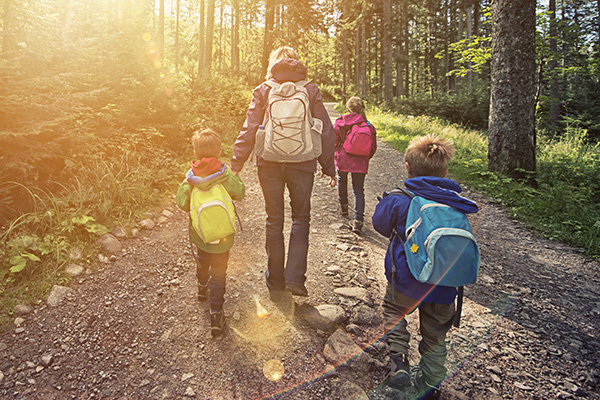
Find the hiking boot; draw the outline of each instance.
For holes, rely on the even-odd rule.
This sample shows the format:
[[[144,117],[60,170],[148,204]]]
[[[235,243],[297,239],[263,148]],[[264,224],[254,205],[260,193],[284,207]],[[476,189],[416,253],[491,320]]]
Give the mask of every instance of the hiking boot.
[[[353,227],[352,232],[359,235],[362,233],[363,223],[364,222],[356,220]]]
[[[305,286],[304,285],[290,284],[286,284],[286,290],[294,295],[304,297],[308,297],[308,292]]]
[[[198,283],[198,297],[197,295],[198,301],[206,301],[208,297],[208,284],[202,284]]]
[[[348,217],[349,213],[348,212],[348,205],[346,204],[340,204],[341,212],[342,217]]]
[[[385,384],[395,389],[401,390],[411,386],[410,367],[407,356],[403,354],[398,353],[390,355],[390,369],[384,379]]]
[[[213,338],[221,337],[225,323],[225,319],[223,311],[216,312],[210,311],[211,334]]]
[[[441,391],[439,385],[434,385],[427,383],[425,379],[422,374],[422,372],[419,368],[415,374],[414,380],[418,393],[418,400],[439,400],[441,397]]]

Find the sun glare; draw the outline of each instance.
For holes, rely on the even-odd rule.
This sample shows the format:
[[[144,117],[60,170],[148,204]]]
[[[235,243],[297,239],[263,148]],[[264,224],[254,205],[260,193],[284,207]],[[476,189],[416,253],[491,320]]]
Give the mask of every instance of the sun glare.
[[[283,377],[285,370],[283,365],[280,361],[275,359],[271,359],[265,363],[263,369],[263,373],[266,378],[273,382],[278,381]]]
[[[255,299],[257,311],[256,313],[258,318],[261,319],[265,318],[265,317],[269,316],[269,314],[267,310],[261,305],[258,299],[258,297],[255,297]]]

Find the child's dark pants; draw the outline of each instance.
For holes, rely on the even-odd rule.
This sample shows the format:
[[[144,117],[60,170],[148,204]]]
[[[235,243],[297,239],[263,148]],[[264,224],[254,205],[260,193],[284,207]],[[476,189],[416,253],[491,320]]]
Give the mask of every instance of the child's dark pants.
[[[419,364],[426,382],[432,385],[437,385],[444,379],[447,371],[445,367],[447,352],[445,340],[447,333],[452,326],[455,314],[455,304],[421,303],[417,300],[410,298],[395,290],[388,284],[383,304],[384,324],[388,344],[391,354],[398,353],[408,355],[410,335],[407,329],[406,317],[418,307],[419,311],[420,331],[422,339],[419,345],[419,351],[422,356]]]
[[[226,274],[229,256],[229,251],[220,254],[208,253],[196,248],[197,273],[198,283],[204,285],[208,283],[210,293],[209,298],[211,311],[218,312],[223,310],[224,298],[226,287]]]

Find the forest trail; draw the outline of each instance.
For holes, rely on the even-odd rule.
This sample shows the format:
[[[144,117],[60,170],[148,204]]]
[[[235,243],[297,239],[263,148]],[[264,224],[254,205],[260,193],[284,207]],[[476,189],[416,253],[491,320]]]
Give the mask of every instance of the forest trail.
[[[264,205],[254,166],[249,161],[240,175],[247,185],[247,197],[237,204],[242,226],[230,255],[225,308],[228,324],[224,337],[216,341],[210,337],[207,304],[197,302],[195,268],[187,239],[187,216],[172,203],[153,217],[157,226],[123,242],[123,253],[98,265],[94,272],[77,277],[58,306],[42,302],[23,309],[15,320],[15,324],[0,334],[0,399],[255,399],[269,397],[276,399],[413,399],[415,391],[399,392],[380,385],[387,366],[386,349],[381,337],[381,303],[386,283],[382,266],[388,240],[374,232],[368,217],[362,237],[351,234],[348,223],[337,212],[337,193],[324,179],[315,179],[313,198],[307,287],[311,297],[296,299],[294,317],[272,305],[265,286]],[[448,379],[443,383],[444,399],[531,399],[576,398],[599,399],[600,359],[600,266],[569,246],[539,237],[508,217],[501,207],[467,188],[465,195],[477,201],[482,210],[471,219],[482,253],[482,269],[477,283],[467,288],[461,327],[449,333]],[[367,216],[372,214],[379,194],[400,184],[406,178],[402,154],[380,141],[366,181]],[[314,306],[340,311],[332,320],[315,318]],[[419,359],[414,339],[410,357],[413,365]],[[409,316],[413,333],[416,339],[415,315]],[[358,354],[342,364],[338,364],[358,350]],[[259,319],[261,308],[270,314]],[[336,114],[328,103],[332,118]]]

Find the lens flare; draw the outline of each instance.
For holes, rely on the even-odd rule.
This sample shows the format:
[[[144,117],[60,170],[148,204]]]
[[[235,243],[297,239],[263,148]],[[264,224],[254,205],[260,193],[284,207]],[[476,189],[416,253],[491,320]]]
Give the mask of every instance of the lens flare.
[[[145,32],[147,33],[144,33],[142,37],[144,41],[148,42],[149,41],[151,40],[151,34],[149,32]]]
[[[282,363],[279,360],[273,359],[266,362],[263,368],[263,373],[268,380],[275,382],[279,380],[283,377],[285,371]]]
[[[266,317],[270,315],[269,314],[267,310],[259,303],[258,297],[254,297],[255,300],[257,312],[257,316],[260,320],[261,319]]]

